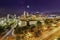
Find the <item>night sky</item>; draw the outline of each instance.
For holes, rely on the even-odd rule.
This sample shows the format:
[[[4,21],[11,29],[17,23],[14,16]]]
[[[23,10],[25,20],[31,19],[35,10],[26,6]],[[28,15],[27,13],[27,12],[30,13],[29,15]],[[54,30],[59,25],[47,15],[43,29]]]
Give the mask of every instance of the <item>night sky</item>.
[[[39,12],[52,11],[60,11],[60,0],[0,0],[0,14],[2,14],[1,11],[4,10],[6,10],[4,12],[8,10],[10,10],[10,13],[12,11],[18,14],[20,13],[21,14],[20,12],[23,12],[24,10],[30,12],[34,12],[39,11]],[[5,12],[4,16],[6,14]]]

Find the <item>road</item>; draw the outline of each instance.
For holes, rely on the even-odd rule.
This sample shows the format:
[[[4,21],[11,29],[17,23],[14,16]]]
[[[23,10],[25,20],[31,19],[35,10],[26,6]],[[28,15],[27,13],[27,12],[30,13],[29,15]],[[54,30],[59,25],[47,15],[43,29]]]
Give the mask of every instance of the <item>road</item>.
[[[48,31],[44,33],[43,34],[43,35],[38,38],[33,39],[34,40],[54,40],[56,36],[57,37],[60,37],[60,27],[58,27],[50,31]],[[31,40],[32,40],[32,39],[31,39]]]
[[[60,37],[60,27],[58,27],[50,31],[45,32],[44,34],[43,32],[43,35],[39,37],[34,39],[35,40],[54,40],[56,36],[57,37]]]
[[[56,36],[53,34],[58,34],[56,33],[60,31],[60,27],[58,27],[52,30],[53,31],[48,32],[39,39],[42,40],[43,40],[47,38],[48,40],[50,38],[51,40],[50,35],[53,39],[53,36]],[[49,37],[49,38],[48,39],[48,37]]]
[[[1,40],[5,40],[8,35],[11,35],[9,34],[13,31],[17,24],[16,23],[11,26],[12,27],[1,39]]]
[[[37,38],[33,37],[34,38],[25,39],[28,40],[53,40],[57,37],[60,37],[60,27],[58,27],[50,31],[48,31],[44,33],[43,34],[43,35]],[[17,39],[11,36],[7,39],[11,40],[9,39],[15,40]]]
[[[46,38],[43,40],[55,40],[56,38],[60,38],[60,30],[58,30],[58,31]]]

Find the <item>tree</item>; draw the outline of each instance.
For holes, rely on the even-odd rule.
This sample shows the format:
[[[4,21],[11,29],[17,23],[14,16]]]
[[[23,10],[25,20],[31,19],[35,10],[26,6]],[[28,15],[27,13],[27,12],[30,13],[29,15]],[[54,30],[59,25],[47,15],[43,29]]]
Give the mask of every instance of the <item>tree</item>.
[[[39,37],[41,33],[40,34],[40,30],[36,31],[38,32],[34,32],[35,37]]]
[[[41,26],[43,24],[39,21],[37,21],[37,26]]]
[[[57,40],[60,40],[60,38],[57,38]]]
[[[43,29],[42,28],[42,22],[38,21],[37,22],[37,26],[36,26],[38,29],[39,30]]]
[[[36,27],[33,23],[31,26],[30,24],[30,31],[33,32],[35,31],[33,29]]]
[[[48,24],[49,22],[49,20],[47,19],[43,21],[46,23],[44,24]]]
[[[27,26],[30,26],[29,21],[27,21]]]
[[[24,36],[19,36],[22,34],[25,34],[23,33],[24,31],[24,30],[28,29],[24,26],[20,27],[17,25],[15,29],[15,33],[17,36],[16,35],[16,40],[24,39]],[[23,37],[23,38],[22,39],[22,37]]]
[[[0,26],[0,35],[5,31],[3,26]]]
[[[20,26],[19,28],[18,24],[15,29],[15,34],[18,34],[22,33],[22,30]]]

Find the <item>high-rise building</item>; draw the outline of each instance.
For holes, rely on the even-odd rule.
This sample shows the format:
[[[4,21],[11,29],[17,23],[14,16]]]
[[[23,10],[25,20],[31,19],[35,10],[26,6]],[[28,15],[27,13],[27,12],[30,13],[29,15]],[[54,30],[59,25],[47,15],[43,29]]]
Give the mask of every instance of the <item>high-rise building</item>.
[[[37,11],[35,15],[37,16],[35,17],[37,17],[41,16],[40,15],[39,11],[38,13]]]
[[[29,13],[25,11],[24,10],[24,15],[23,13],[24,17],[28,17],[29,15]]]
[[[8,20],[10,15],[10,14],[8,14],[7,17]]]

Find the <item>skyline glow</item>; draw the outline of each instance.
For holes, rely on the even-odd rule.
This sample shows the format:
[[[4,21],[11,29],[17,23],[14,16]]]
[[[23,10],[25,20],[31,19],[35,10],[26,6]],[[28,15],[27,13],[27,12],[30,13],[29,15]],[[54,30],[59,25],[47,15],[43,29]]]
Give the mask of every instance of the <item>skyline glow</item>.
[[[21,14],[23,11],[34,12],[38,12],[36,11],[43,12],[49,12],[54,11],[52,12],[56,11],[60,11],[60,0],[0,0],[0,11],[2,7],[2,10],[7,9],[5,10],[9,9],[11,12],[10,8],[11,9],[15,12],[15,11],[19,12],[15,14]],[[21,13],[19,13],[20,11]],[[6,14],[5,12],[4,14]],[[0,14],[1,14],[1,13],[0,12]]]

